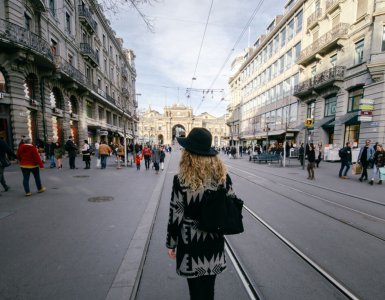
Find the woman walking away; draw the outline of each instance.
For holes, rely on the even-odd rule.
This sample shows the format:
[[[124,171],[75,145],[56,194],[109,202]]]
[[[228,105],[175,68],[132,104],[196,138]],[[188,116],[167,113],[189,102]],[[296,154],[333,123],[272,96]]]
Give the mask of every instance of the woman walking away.
[[[39,167],[44,169],[43,163],[41,159],[37,149],[32,143],[31,138],[27,137],[24,141],[24,144],[20,145],[17,151],[17,156],[22,171],[23,177],[23,184],[25,192],[25,196],[31,196],[32,194],[30,191],[29,182],[30,174],[32,173],[35,179],[35,182],[39,193],[46,191],[45,187],[43,187],[41,183]]]
[[[385,152],[383,147],[381,144],[377,144],[376,150],[373,157],[373,168],[372,177],[369,183],[369,184],[373,185],[375,177],[376,177],[378,174],[379,178],[378,184],[382,184],[382,181],[381,176],[379,170],[379,168],[383,168],[385,165]]]
[[[54,151],[56,162],[56,166],[58,169],[62,169],[62,158],[63,152],[61,144],[57,141],[54,144]]]
[[[165,154],[164,147],[161,147],[160,150],[160,167],[162,171],[164,170],[164,166]]]
[[[160,151],[157,146],[154,146],[152,153],[151,160],[152,158],[153,165],[155,169],[157,175],[159,172],[160,156]]]
[[[83,160],[85,163],[85,168],[83,169],[90,169],[90,164],[91,158],[90,147],[88,143],[88,140],[84,140],[84,144],[81,150],[82,150]]]
[[[310,145],[307,153],[308,163],[307,169],[308,173],[308,178],[306,179],[314,180],[314,171],[316,160],[315,147],[313,143],[310,143]]]
[[[224,235],[216,233],[209,233],[199,230],[199,214],[202,201],[217,191],[220,186],[225,186],[227,193],[233,193],[230,177],[227,175],[225,167],[215,150],[211,148],[212,136],[206,128],[193,128],[186,138],[176,138],[183,148],[179,167],[179,174],[174,176],[170,206],[166,245],[169,257],[176,259],[176,270],[178,275],[187,278],[190,295],[190,299],[214,299],[214,287],[217,274],[223,272],[226,268],[226,263],[224,249]]]

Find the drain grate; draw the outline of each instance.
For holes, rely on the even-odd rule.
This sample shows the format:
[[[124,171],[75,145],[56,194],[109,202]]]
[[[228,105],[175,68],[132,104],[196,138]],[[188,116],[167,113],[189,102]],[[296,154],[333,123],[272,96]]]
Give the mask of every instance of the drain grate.
[[[107,196],[100,196],[98,197],[92,197],[87,200],[90,202],[106,202],[111,201],[115,198]]]
[[[76,175],[72,177],[79,178],[87,178],[91,176],[88,175]]]

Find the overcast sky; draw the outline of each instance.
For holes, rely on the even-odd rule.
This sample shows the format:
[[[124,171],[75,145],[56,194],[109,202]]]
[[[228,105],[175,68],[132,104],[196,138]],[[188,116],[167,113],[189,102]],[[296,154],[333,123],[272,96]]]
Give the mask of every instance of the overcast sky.
[[[250,36],[248,29],[235,49],[231,51],[246,25],[253,12],[258,5],[259,0],[214,0],[199,60],[197,65],[198,56],[212,0],[161,0],[153,5],[143,5],[139,8],[153,20],[155,32],[150,32],[135,10],[127,7],[115,15],[107,14],[118,37],[124,38],[124,47],[132,49],[136,56],[136,92],[141,94],[138,99],[140,109],[147,109],[150,104],[153,109],[163,112],[163,107],[178,102],[192,107],[194,114],[206,112],[219,117],[225,113],[228,102],[228,81],[232,59],[246,48],[250,42],[251,46],[260,34],[265,32],[267,26],[273,20],[274,16],[283,12],[285,0],[264,0],[250,27]],[[203,100],[203,92],[191,92],[190,98],[186,98],[186,89],[191,87],[197,89],[207,89],[225,90],[206,94]],[[231,53],[231,58],[221,73],[219,72],[227,58]],[[192,80],[196,66],[196,80]],[[226,101],[220,101],[224,97]]]

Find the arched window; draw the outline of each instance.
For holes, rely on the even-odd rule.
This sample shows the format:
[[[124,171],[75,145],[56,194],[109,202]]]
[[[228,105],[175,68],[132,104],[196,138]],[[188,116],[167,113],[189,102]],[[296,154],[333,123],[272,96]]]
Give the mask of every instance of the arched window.
[[[0,70],[0,93],[5,93],[6,91],[6,83],[5,78],[2,72]]]
[[[24,88],[25,96],[27,99],[36,100],[37,81],[37,77],[33,74],[31,74],[27,76],[24,83]]]

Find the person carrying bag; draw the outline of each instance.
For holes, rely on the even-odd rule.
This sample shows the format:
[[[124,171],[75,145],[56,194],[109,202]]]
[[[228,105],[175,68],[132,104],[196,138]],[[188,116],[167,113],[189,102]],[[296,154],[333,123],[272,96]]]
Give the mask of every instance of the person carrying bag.
[[[211,132],[204,128],[193,128],[186,138],[178,137],[178,142],[183,147],[178,174],[174,176],[170,204],[166,243],[169,257],[176,260],[176,271],[178,275],[187,278],[190,295],[190,299],[214,299],[214,289],[216,276],[226,270],[226,264],[224,248],[224,234],[228,234],[235,229],[234,233],[239,233],[243,231],[243,223],[235,223],[242,228],[234,227],[225,221],[229,207],[235,208],[236,219],[241,219],[242,201],[238,201],[232,188],[232,183],[224,165],[217,153],[211,146],[212,140]],[[187,261],[195,262],[191,264],[183,263]],[[230,228],[225,228],[228,224]]]

